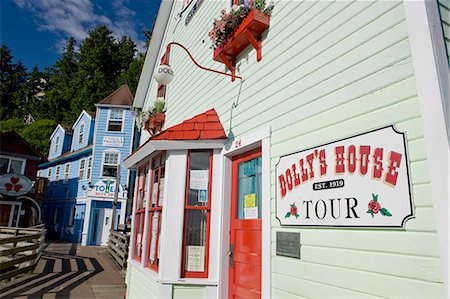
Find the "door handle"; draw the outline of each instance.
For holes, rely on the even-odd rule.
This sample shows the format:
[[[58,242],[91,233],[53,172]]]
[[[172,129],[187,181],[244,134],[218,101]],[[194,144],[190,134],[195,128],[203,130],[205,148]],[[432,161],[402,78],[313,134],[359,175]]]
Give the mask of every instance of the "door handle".
[[[228,252],[229,260],[229,266],[230,268],[234,268],[234,244],[230,244],[230,248]]]

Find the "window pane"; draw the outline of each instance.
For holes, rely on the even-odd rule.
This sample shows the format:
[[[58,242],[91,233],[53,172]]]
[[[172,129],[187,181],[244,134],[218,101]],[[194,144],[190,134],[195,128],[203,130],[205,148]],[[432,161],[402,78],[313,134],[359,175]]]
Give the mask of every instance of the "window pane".
[[[186,210],[186,225],[185,229],[186,243],[185,270],[195,272],[204,272],[205,268],[206,246],[206,238],[207,216],[207,210]]]
[[[149,260],[151,264],[154,264],[156,255],[156,245],[158,230],[159,229],[158,222],[158,217],[159,213],[155,212],[154,212],[151,218],[151,222],[150,247]]]
[[[79,179],[82,180],[84,179],[84,173],[85,165],[85,161],[84,159],[80,161]]]
[[[164,182],[165,172],[165,168],[163,165],[160,169],[160,176],[159,191],[158,206],[162,207],[164,203]]]
[[[135,241],[136,239],[135,250],[135,256],[139,258],[141,257],[142,253],[142,243],[144,219],[144,213],[139,213],[137,214],[136,215],[136,224],[137,222],[136,236]]]
[[[116,132],[120,132],[122,129],[122,121],[110,121],[108,127],[108,131]]]
[[[143,184],[144,188],[144,194],[142,203],[142,207],[145,208],[146,206],[146,202],[149,195],[148,196],[149,188],[149,181],[148,177],[149,173],[148,171],[148,167],[145,167],[143,176],[143,180],[144,180],[142,184]]]
[[[108,177],[116,177],[117,171],[117,166],[104,165],[103,170],[103,171],[102,175]]]
[[[114,132],[120,131],[122,130],[123,110],[116,109],[114,109],[110,111],[110,116],[108,124],[108,131],[116,131]]]
[[[261,156],[239,164],[238,169],[239,175],[238,180],[237,219],[252,219],[261,218],[261,202],[262,170],[262,161]]]
[[[11,160],[10,168],[9,172],[12,173],[20,174],[22,173],[22,169],[23,161],[17,160]]]
[[[190,151],[190,158],[189,177],[188,204],[190,206],[207,206],[209,201],[208,194],[209,175],[210,159],[211,151]]]
[[[88,161],[87,172],[86,179],[90,180],[91,178],[92,162],[92,158],[89,158]]]
[[[5,158],[0,158],[0,174],[4,174],[8,172],[8,169],[9,159]]]

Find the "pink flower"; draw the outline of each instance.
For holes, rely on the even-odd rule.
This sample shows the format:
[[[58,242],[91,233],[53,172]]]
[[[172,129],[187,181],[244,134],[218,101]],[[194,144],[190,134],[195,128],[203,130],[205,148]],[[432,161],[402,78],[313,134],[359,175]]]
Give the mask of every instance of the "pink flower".
[[[377,202],[373,200],[371,200],[368,205],[368,209],[372,211],[375,214],[377,214],[381,208],[381,205]]]

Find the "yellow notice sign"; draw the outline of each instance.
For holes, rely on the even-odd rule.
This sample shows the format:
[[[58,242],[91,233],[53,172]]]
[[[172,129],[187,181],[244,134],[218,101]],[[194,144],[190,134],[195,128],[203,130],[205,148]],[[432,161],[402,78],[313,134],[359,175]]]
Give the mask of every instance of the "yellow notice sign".
[[[256,194],[254,193],[252,194],[245,194],[244,197],[244,208],[247,208],[256,207]]]

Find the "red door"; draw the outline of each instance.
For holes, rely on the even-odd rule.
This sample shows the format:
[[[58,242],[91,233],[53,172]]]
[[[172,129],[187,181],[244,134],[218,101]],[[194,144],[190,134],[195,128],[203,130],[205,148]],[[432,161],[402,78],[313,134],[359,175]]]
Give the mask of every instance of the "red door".
[[[261,150],[260,148],[238,156],[233,159],[232,166],[232,194],[231,201],[230,234],[229,281],[229,298],[261,298],[261,188]]]

